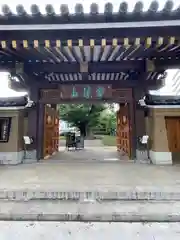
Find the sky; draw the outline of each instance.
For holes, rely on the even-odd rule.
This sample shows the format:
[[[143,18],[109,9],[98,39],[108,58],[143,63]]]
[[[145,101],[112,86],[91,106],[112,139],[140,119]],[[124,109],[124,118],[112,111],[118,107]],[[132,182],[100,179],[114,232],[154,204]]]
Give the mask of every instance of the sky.
[[[16,6],[19,4],[23,4],[27,12],[30,13],[30,8],[31,4],[38,4],[42,13],[45,13],[45,6],[50,3],[53,5],[56,12],[59,13],[60,5],[61,4],[68,4],[69,8],[69,11],[73,13],[74,12],[74,8],[76,3],[82,3],[84,7],[84,12],[88,13],[90,5],[92,2],[96,2],[99,6],[99,12],[103,12],[104,8],[104,4],[108,2],[109,1],[104,0],[88,1],[90,0],[70,0],[66,1],[48,0],[39,0],[38,3],[34,0],[33,1],[15,0],[0,0],[0,9],[3,4],[8,4],[13,12],[16,13]],[[0,91],[0,97],[13,96],[20,96],[26,94],[24,93],[18,93],[8,88],[8,73],[0,73],[0,82],[1,86]],[[166,80],[166,85],[161,90],[157,91],[156,90],[156,94],[172,94],[171,87],[171,80],[177,70],[168,70],[168,74]],[[109,2],[113,3],[115,13],[117,11],[118,11],[119,6],[121,1],[113,0]],[[137,1],[138,0],[128,0],[129,7],[128,11],[132,11],[134,6]],[[152,0],[146,0],[142,1],[144,4],[144,10],[147,10]],[[160,11],[163,7],[166,0],[159,0],[159,9]],[[174,8],[177,8],[180,4],[180,0],[176,0],[175,2],[174,0]],[[153,93],[155,93],[154,90]]]

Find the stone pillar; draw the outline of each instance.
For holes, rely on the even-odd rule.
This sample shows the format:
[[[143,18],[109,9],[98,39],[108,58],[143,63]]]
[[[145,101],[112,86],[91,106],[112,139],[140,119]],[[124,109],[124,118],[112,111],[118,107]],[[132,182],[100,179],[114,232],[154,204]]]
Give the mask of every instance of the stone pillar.
[[[146,135],[146,121],[145,110],[139,104],[138,106],[138,102],[145,94],[145,92],[143,88],[137,88],[139,89],[134,89],[134,113],[135,129],[134,133],[135,137],[136,158],[138,160],[147,160],[148,158],[147,146],[142,144],[141,145],[140,138],[144,135]]]

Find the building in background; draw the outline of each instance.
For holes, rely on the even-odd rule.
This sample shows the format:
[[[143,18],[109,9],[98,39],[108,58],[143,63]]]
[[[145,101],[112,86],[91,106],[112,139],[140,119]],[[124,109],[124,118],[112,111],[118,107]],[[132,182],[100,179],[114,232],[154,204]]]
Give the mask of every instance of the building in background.
[[[61,134],[69,131],[70,125],[68,122],[61,120],[59,122],[59,133]]]
[[[72,126],[71,124],[65,121],[61,120],[59,122],[59,134],[62,135],[66,135],[67,132],[73,132],[77,131],[77,128]]]

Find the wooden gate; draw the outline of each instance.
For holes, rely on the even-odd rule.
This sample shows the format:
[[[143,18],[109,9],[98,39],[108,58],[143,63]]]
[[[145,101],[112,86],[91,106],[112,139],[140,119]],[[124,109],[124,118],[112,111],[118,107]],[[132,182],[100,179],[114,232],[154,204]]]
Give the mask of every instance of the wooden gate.
[[[165,118],[166,124],[167,134],[169,149],[170,152],[175,152],[173,153],[180,152],[180,118],[178,117],[167,117]]]
[[[126,105],[121,105],[119,110],[117,113],[117,150],[122,152],[128,156],[130,159],[131,154],[130,137],[130,128],[129,113],[128,104],[124,104]]]
[[[59,143],[59,115],[58,111],[47,106],[45,107],[44,124],[44,140],[43,153],[44,157],[46,157],[53,154],[54,152],[58,151]]]

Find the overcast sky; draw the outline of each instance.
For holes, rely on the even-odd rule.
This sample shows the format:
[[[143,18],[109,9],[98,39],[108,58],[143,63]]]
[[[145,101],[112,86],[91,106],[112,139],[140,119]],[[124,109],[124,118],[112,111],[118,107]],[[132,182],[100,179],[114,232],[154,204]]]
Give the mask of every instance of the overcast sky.
[[[5,1],[0,0],[0,9],[3,4],[8,4],[11,8],[14,13],[16,12],[16,5],[19,4],[23,4],[27,12],[30,13],[30,5],[33,4],[38,4],[42,13],[45,13],[45,5],[49,3],[53,4],[54,7],[56,12],[59,13],[59,8],[60,4],[68,4],[70,12],[74,12],[74,8],[76,3],[82,3],[84,7],[84,12],[89,12],[89,8],[91,3],[94,2],[98,3],[100,12],[103,12],[104,8],[104,4],[109,1],[101,0],[92,1],[86,0],[71,0],[67,1],[47,0],[41,0],[37,1],[33,0],[34,1],[14,0],[3,0]],[[8,88],[7,73],[0,73],[0,82],[1,80],[0,96],[2,96],[22,95],[22,94],[14,92],[14,91]],[[171,92],[171,80],[175,73],[175,70],[170,70],[172,71],[168,71],[168,74],[165,87],[159,91],[162,95],[164,93],[166,94],[170,94]],[[112,2],[114,6],[114,11],[118,11],[119,5],[121,1],[113,0],[109,2]],[[132,11],[134,6],[137,1],[135,0],[128,0],[129,6],[129,11]],[[148,9],[151,2],[151,0],[145,0],[143,1],[144,5],[144,10]],[[159,3],[159,10],[161,10],[166,0],[160,0]],[[174,8],[177,8],[180,4],[180,0],[176,0],[175,2],[174,0]]]

